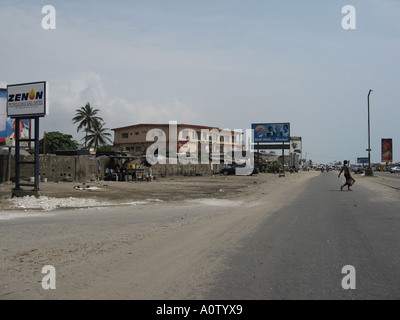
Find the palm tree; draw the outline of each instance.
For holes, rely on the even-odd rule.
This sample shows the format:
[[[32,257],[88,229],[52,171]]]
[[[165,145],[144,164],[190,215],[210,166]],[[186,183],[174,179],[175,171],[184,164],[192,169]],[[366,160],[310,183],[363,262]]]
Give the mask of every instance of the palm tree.
[[[92,128],[95,122],[98,121],[102,122],[103,120],[99,117],[95,115],[100,111],[98,109],[94,109],[91,107],[89,101],[85,106],[80,108],[76,110],[75,117],[71,120],[73,120],[73,123],[79,123],[77,130],[78,133],[81,129],[85,129],[85,148],[87,147],[86,143],[87,141],[87,137],[88,133]]]
[[[106,145],[109,141],[109,143],[113,143],[112,142],[110,138],[111,134],[105,131],[111,130],[107,128],[104,128],[105,123],[101,120],[95,120],[92,125],[91,129],[87,131],[88,135],[84,138],[85,140],[85,146],[87,142],[88,144],[88,148],[93,147],[96,151],[100,145]]]

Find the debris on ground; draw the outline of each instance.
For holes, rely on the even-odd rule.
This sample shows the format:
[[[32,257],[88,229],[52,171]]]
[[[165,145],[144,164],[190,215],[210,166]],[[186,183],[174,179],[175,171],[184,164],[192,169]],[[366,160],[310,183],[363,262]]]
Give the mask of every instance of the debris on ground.
[[[52,211],[56,209],[65,208],[81,208],[99,206],[110,205],[110,203],[99,201],[95,199],[68,197],[70,198],[55,198],[44,196],[39,197],[31,196],[22,197],[9,199],[10,207],[12,209],[39,209],[47,211]]]

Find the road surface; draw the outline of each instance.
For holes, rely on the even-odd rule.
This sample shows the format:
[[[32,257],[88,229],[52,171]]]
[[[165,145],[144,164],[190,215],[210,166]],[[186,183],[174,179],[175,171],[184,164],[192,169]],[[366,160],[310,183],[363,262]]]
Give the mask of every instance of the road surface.
[[[380,192],[388,192],[386,197],[377,191],[378,187],[356,183],[352,191],[339,191],[337,180],[337,172],[328,172],[320,175],[309,181],[302,189],[302,193],[289,205],[276,212],[259,226],[256,232],[242,241],[240,249],[225,262],[230,268],[219,274],[218,279],[205,297],[211,299],[223,298],[230,299],[400,299],[400,218],[399,195],[386,189]],[[341,269],[345,266],[354,266],[355,289],[342,289],[342,279],[350,273]]]
[[[342,180],[334,170],[328,173],[308,172],[288,175],[284,178],[268,175],[250,177],[245,192],[221,199],[212,198],[190,199],[183,201],[163,202],[72,210],[58,210],[50,212],[33,211],[3,215],[0,221],[1,264],[0,271],[0,299],[175,299],[179,300],[202,299],[254,299],[258,300],[277,299],[400,299],[400,243],[399,238],[400,216],[397,180],[393,179],[358,177],[352,192],[340,191]],[[43,282],[46,273],[42,273],[43,266],[52,266],[55,271],[56,289],[44,289]],[[343,289],[343,277],[354,276],[347,283],[355,284],[355,289]],[[341,273],[344,266],[354,266],[354,273]],[[229,177],[225,183],[232,181],[242,177]]]

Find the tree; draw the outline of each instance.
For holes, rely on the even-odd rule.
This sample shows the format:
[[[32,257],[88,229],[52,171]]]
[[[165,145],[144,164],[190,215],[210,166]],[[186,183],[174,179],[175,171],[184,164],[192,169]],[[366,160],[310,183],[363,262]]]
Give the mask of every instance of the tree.
[[[99,146],[97,150],[97,151],[102,152],[111,152],[112,150],[112,145],[102,145],[104,146]]]
[[[85,137],[85,145],[88,144],[88,147],[94,147],[95,150],[97,150],[99,146],[104,145],[108,143],[112,143],[111,139],[109,137],[112,135],[106,131],[110,130],[108,128],[104,128],[105,123],[101,121],[97,120],[95,120],[92,125],[92,127],[86,132],[88,133]]]
[[[71,135],[64,134],[57,131],[55,132],[50,132],[46,133],[46,145],[45,152],[48,153],[52,154],[56,153],[57,150],[77,150],[79,145],[78,141],[73,140]],[[39,153],[43,153],[44,149],[43,147],[44,139],[43,137],[39,142]]]
[[[100,117],[96,116],[99,111],[98,109],[93,109],[90,104],[89,101],[85,106],[80,108],[76,110],[75,117],[71,120],[73,120],[73,123],[79,123],[79,124],[77,128],[77,132],[79,132],[82,128],[85,132],[85,139],[84,137],[85,145],[85,149],[87,146],[86,144],[88,140],[87,137],[88,133],[92,128],[96,120],[100,122],[104,121]]]

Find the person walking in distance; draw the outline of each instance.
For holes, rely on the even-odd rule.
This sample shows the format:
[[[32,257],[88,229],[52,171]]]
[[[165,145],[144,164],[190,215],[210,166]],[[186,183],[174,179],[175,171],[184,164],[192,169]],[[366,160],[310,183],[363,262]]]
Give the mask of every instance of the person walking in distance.
[[[347,185],[348,189],[348,191],[352,191],[353,190],[349,188],[354,184],[355,180],[351,177],[350,172],[350,168],[349,168],[347,160],[344,160],[344,165],[343,165],[341,170],[338,176],[339,178],[342,172],[344,172],[345,179],[346,179],[345,183],[341,186],[341,192],[346,185]]]

